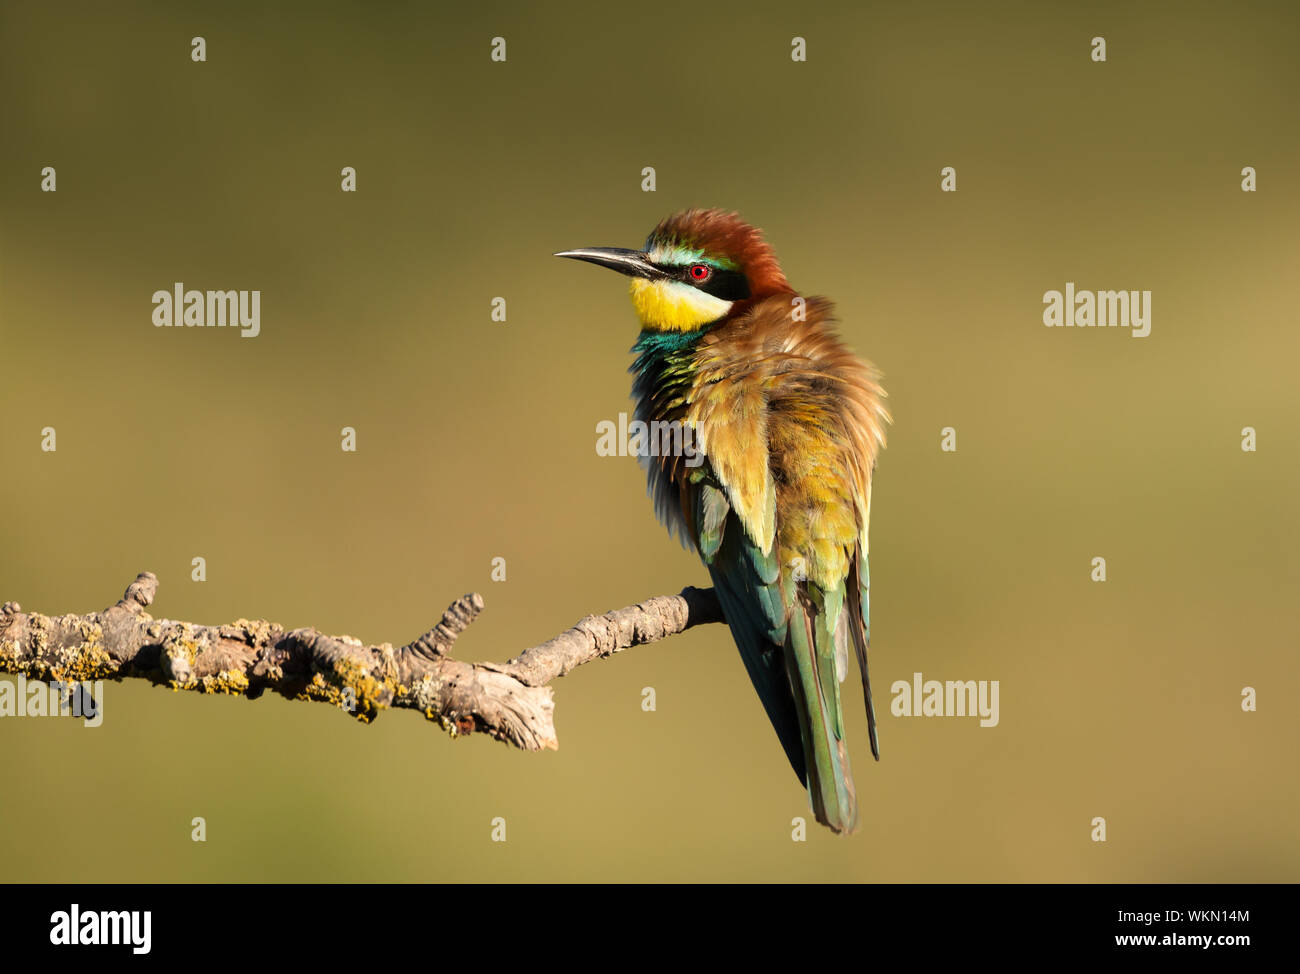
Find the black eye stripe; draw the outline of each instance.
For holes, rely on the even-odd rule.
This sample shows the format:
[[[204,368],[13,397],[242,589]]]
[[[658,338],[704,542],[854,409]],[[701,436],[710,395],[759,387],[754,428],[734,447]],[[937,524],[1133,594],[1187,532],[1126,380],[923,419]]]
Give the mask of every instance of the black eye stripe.
[[[723,300],[734,301],[747,299],[751,296],[746,276],[741,271],[710,267],[712,273],[708,279],[702,282],[693,279],[690,272],[691,265],[680,266],[666,265],[658,265],[663,272],[670,277]]]
[[[743,272],[732,270],[714,268],[712,275],[708,280],[695,285],[701,290],[721,299],[733,301],[746,299],[750,297],[750,292],[747,279]]]

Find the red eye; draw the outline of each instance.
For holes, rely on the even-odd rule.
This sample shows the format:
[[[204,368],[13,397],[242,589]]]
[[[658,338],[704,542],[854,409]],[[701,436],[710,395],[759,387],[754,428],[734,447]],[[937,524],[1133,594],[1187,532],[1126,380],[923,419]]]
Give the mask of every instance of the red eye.
[[[707,265],[699,264],[694,264],[688,269],[691,277],[694,281],[701,282],[707,280],[711,274],[711,270]]]

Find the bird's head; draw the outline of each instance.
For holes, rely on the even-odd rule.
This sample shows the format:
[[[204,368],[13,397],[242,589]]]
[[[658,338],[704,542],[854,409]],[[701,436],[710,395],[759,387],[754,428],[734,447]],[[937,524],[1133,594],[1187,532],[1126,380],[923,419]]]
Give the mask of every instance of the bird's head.
[[[731,213],[717,209],[690,209],[664,219],[650,233],[644,250],[600,247],[564,251],[554,255],[592,262],[630,276],[632,300],[644,330],[690,332],[702,330],[755,299],[791,291],[773,252],[758,230]]]

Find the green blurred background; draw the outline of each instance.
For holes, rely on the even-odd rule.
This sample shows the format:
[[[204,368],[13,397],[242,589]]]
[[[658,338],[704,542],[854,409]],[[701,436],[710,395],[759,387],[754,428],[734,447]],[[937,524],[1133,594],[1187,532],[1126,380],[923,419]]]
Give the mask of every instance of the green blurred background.
[[[161,577],[156,616],[217,623],[244,616],[400,644],[427,628],[455,595],[482,590],[488,609],[458,646],[461,658],[502,660],[593,613],[707,582],[705,570],[655,523],[635,459],[598,457],[594,425],[627,409],[634,318],[621,280],[548,255],[574,245],[638,245],[658,218],[686,205],[726,205],[765,228],[796,288],[836,299],[849,343],[883,370],[895,421],[876,479],[872,524],[873,658],[884,759],[871,763],[859,699],[846,684],[863,829],[847,841],[812,826],[808,843],[791,842],[790,820],[809,811],[724,627],[712,626],[584,668],[556,683],[559,752],[529,755],[479,737],[453,742],[410,711],[363,726],[320,704],[173,694],[136,680],[105,688],[105,723],[0,719],[0,879],[36,881],[464,881],[483,880],[1285,881],[1300,880],[1298,743],[1296,297],[1300,66],[1292,5],[1094,4],[1072,12],[1035,5],[593,4],[8,4],[0,11],[0,597],[48,614],[103,608],[143,569]],[[150,295],[175,283],[262,291],[262,335],[152,327]],[[1152,335],[1042,327],[1042,293],[1065,286],[1153,290]],[[1001,681],[1001,724],[889,716],[889,685],[920,670],[927,678]],[[340,452],[340,427],[358,429],[358,453]],[[957,168],[958,193],[939,192],[941,167]],[[341,167],[357,167],[358,193],[340,192]],[[942,427],[958,429],[958,453],[939,451]],[[1259,712],[1241,712],[1241,687],[1258,689]],[[57,427],[58,453],[39,452],[44,426]],[[790,61],[794,35],[808,38],[808,63]],[[641,167],[657,167],[658,192],[641,192]],[[208,842],[190,841],[191,817],[207,818]],[[1090,61],[1092,36],[1107,38],[1108,62]],[[38,190],[45,165],[57,167],[57,193]],[[1109,581],[1090,581],[1092,557],[1108,559]],[[508,299],[508,322],[490,321],[492,297]],[[189,581],[194,556],[208,559],[208,582]],[[1089,840],[1093,816],[1107,818],[1108,842]],[[1240,191],[1245,165],[1258,169],[1259,192]],[[1258,453],[1239,449],[1245,425],[1258,429]],[[194,35],[207,39],[207,63],[189,60]],[[488,59],[495,35],[508,41],[505,64]],[[507,819],[508,842],[489,841],[495,816]],[[645,686],[656,688],[658,711],[640,710]]]

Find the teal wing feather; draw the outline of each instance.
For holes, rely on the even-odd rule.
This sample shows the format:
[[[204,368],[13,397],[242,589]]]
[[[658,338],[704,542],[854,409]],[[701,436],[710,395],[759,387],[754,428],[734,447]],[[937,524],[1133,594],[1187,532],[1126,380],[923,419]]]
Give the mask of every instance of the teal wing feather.
[[[714,588],[746,670],[794,770],[801,782],[806,782],[806,763],[799,716],[786,669],[784,646],[786,629],[778,565],[774,552],[765,556],[747,535],[738,517],[732,516],[723,491],[708,469],[702,469],[690,487],[698,549],[712,577]]]
[[[825,593],[793,577],[789,568],[781,565],[774,549],[765,555],[729,508],[724,491],[706,468],[692,479],[690,493],[697,546],[709,570],[720,603],[747,672],[800,782],[807,788],[818,820],[841,832],[851,832],[857,825],[857,809],[843,726],[839,686],[844,663],[837,661],[840,645],[835,631],[845,600],[844,586]]]

